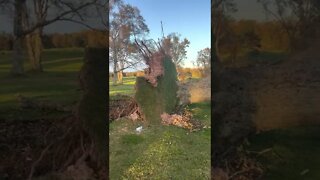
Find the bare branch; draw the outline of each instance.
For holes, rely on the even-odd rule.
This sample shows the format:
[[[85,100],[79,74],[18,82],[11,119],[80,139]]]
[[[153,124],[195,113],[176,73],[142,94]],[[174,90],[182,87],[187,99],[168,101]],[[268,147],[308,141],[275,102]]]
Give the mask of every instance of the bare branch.
[[[152,53],[144,43],[145,42],[141,41],[142,45],[145,47],[148,52],[149,52],[149,53],[151,57]]]
[[[70,3],[59,0],[60,3],[66,6],[72,11],[76,14],[77,14],[79,18],[83,21],[84,21],[84,19],[80,13],[79,14],[78,10],[75,9],[72,5],[72,3]]]
[[[40,27],[44,27],[45,26],[53,23],[59,20],[64,19],[62,18],[70,14],[85,8],[96,3],[98,1],[96,0],[91,1],[93,2],[88,2],[79,6],[80,7],[75,8],[72,10],[67,11],[63,12],[55,17],[49,20],[43,21],[44,22],[39,22],[32,27],[28,29],[23,31],[21,34],[22,35],[26,35],[33,32],[35,30]]]

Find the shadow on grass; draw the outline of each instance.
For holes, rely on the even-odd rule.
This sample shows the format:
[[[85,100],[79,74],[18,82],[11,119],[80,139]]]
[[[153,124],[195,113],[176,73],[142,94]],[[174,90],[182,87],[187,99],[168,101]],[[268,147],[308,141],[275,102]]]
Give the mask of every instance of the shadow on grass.
[[[245,148],[251,151],[262,151],[269,148],[273,149],[258,156],[258,160],[265,168],[265,175],[262,179],[288,179],[292,180],[309,179],[320,179],[320,173],[319,169],[320,165],[320,126],[314,126],[312,127],[298,127],[279,130],[273,130],[256,135],[249,138],[250,145]],[[306,173],[302,175],[304,170]]]

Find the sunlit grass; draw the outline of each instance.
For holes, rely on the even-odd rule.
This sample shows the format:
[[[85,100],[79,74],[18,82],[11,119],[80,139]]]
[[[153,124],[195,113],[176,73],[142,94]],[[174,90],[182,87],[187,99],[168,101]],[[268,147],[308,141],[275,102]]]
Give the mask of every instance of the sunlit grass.
[[[143,127],[142,134],[136,134],[135,128],[144,124],[137,122],[133,122],[129,120],[123,119],[110,123],[109,139],[110,177],[112,179],[184,179],[188,180],[199,179],[210,179],[210,159],[211,129],[206,129],[191,133],[184,129],[172,126],[148,127]],[[193,112],[195,117],[210,127],[210,102],[193,104],[188,107]]]
[[[124,77],[123,80],[123,84],[121,84],[113,85],[112,80],[113,79],[109,79],[109,96],[111,97],[117,94],[119,94],[133,96],[135,92],[134,88],[135,82],[135,77]]]

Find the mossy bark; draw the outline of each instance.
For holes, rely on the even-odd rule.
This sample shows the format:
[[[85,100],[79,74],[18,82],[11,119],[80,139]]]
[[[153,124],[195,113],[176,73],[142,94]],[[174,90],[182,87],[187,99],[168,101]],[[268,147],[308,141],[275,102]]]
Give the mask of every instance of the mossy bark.
[[[155,87],[150,83],[143,77],[137,77],[136,82],[136,91],[135,98],[144,117],[148,125],[160,125],[161,121],[160,115],[165,112],[167,113],[171,113],[175,110],[178,103],[177,93],[178,89],[177,81],[177,73],[176,68],[174,64],[168,56],[164,58],[163,63],[164,72],[163,75],[157,78],[158,82],[157,86]]]

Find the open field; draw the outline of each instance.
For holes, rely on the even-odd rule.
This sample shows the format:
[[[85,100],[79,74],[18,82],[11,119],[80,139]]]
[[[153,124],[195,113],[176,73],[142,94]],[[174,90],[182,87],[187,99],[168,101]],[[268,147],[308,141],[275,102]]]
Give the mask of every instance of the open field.
[[[45,117],[47,118],[57,113],[42,112],[38,110],[28,109],[22,111],[18,106],[18,102],[15,95],[19,94],[39,100],[46,100],[57,103],[60,103],[64,105],[69,105],[78,100],[81,91],[78,90],[78,72],[81,67],[84,53],[83,49],[51,49],[44,51],[43,60],[44,73],[26,73],[26,76],[22,77],[11,77],[10,74],[10,52],[0,52],[0,80],[1,84],[0,93],[0,119],[37,119]],[[30,68],[29,64],[26,61],[26,72]]]
[[[112,85],[112,79],[109,79],[109,97],[111,98],[115,96],[117,94],[125,95],[134,96],[134,90],[135,78],[137,77],[124,77],[123,80],[123,84],[121,85]]]
[[[184,129],[172,126],[148,127],[143,127],[142,133],[138,134],[135,132],[135,128],[139,127],[142,123],[129,120],[123,118],[110,123],[109,138],[110,178],[113,179],[190,179],[210,179],[210,168],[211,164],[210,159],[211,133],[211,129],[209,128],[194,132],[190,132]],[[194,116],[207,126],[211,124],[210,102],[202,102],[189,105],[188,108],[193,112]],[[110,86],[109,92],[111,97],[117,93],[129,95],[134,95],[134,90],[133,85],[136,78],[124,78],[124,85]]]

